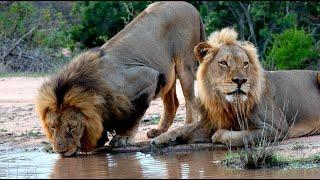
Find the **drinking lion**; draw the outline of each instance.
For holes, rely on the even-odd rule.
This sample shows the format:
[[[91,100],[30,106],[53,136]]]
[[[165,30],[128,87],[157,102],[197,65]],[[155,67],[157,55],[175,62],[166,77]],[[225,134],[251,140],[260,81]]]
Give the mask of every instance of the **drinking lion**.
[[[192,123],[195,111],[192,111],[191,102],[194,98],[194,81],[196,62],[193,52],[193,47],[200,42],[205,40],[204,28],[199,13],[191,4],[184,2],[159,2],[151,5],[140,14],[121,31],[100,48],[96,48],[83,53],[76,57],[55,76],[43,84],[40,89],[36,104],[37,110],[48,139],[52,142],[55,151],[66,156],[71,156],[79,149],[84,152],[93,151],[96,147],[103,146],[108,140],[108,132],[116,132],[109,144],[114,147],[132,145],[140,120],[152,100],[161,97],[164,105],[164,110],[157,129],[153,129],[148,132],[148,137],[155,137],[164,132],[171,126],[179,104],[176,94],[176,78],[179,77],[186,102],[186,123]]]

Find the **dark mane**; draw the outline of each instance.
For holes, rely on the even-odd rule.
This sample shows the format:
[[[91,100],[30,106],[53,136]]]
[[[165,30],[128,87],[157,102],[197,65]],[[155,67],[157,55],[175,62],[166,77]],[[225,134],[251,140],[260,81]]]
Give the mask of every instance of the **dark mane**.
[[[62,71],[52,80],[55,85],[54,90],[57,102],[57,106],[60,107],[64,102],[64,98],[71,88],[75,88],[77,87],[81,88],[84,92],[88,92],[92,91],[97,92],[103,92],[103,87],[101,86],[101,82],[97,78],[100,72],[97,70],[101,63],[98,59],[104,55],[103,49],[97,48],[83,53],[71,61],[68,65],[64,67]]]

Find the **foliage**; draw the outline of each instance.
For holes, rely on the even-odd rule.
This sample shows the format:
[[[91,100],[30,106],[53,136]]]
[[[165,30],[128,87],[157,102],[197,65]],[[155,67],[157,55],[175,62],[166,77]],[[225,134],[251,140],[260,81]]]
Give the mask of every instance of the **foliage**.
[[[225,27],[234,27],[239,33],[239,38],[242,40],[247,40],[253,42],[258,49],[261,61],[266,64],[265,60],[270,56],[268,50],[273,47],[274,36],[282,33],[288,29],[298,28],[299,29],[304,29],[309,32],[315,42],[313,45],[316,52],[319,52],[320,46],[319,40],[320,38],[320,19],[319,15],[320,11],[320,2],[297,2],[291,3],[287,1],[223,1],[213,2],[203,1],[192,2],[199,10],[206,27],[206,31],[207,35],[218,29]],[[311,59],[310,64],[316,62],[315,58]],[[299,68],[304,68],[307,66],[299,66]],[[303,61],[305,59],[299,59],[299,61]]]
[[[12,72],[46,72],[51,71],[58,65],[65,63],[65,59],[61,52],[62,48],[71,46],[73,43],[67,33],[66,29],[68,29],[69,24],[61,11],[52,8],[54,4],[50,3],[46,4],[42,4],[37,2],[3,2],[0,6],[0,30],[1,28],[0,39],[2,45],[0,48],[0,61],[1,73]]]
[[[72,39],[82,44],[87,47],[91,47],[100,46],[109,39],[119,32],[127,24],[144,9],[149,3],[145,1],[122,2],[114,1],[92,1],[88,2],[76,2],[73,8],[73,17],[80,17],[79,23],[74,26],[71,31],[71,35]]]
[[[312,36],[308,33],[303,30],[291,29],[287,29],[284,33],[280,34],[275,34],[273,38],[272,46],[268,54],[267,58],[267,62],[269,65],[272,61],[278,69],[302,69],[307,66],[306,61],[307,63],[308,58],[316,58],[317,54],[314,48],[314,42]]]
[[[265,168],[284,167],[288,167],[292,168],[294,167],[298,168],[307,167],[319,167],[320,158],[320,154],[316,153],[312,155],[306,156],[300,156],[281,154],[281,151],[277,153],[275,152],[271,152],[262,151],[258,149],[253,149],[248,152],[240,151],[232,152],[228,152],[225,156],[221,162],[224,166],[237,168],[244,169],[252,169]]]
[[[239,152],[233,152],[229,151],[223,159],[222,164],[226,166],[240,168],[252,169],[256,169],[264,167],[272,167],[273,164],[275,160],[274,159],[274,155],[271,153],[267,152],[265,148],[255,148],[255,147],[251,149],[247,151],[248,150],[243,150]]]
[[[99,46],[111,38],[124,28],[127,24],[153,1],[100,1],[76,2],[24,1],[2,1],[0,5],[0,40],[2,44],[0,48],[0,72],[4,67],[12,71],[38,71],[43,72],[56,68],[56,64],[63,64],[81,49]],[[257,47],[262,64],[268,69],[293,69],[311,67],[317,70],[320,66],[319,57],[313,54],[319,54],[320,46],[320,2],[302,1],[291,2],[287,1],[188,1],[198,9],[205,25],[206,34],[208,35],[214,31],[227,27],[234,27],[239,33],[239,39],[253,42]],[[310,54],[309,49],[304,52],[299,51],[294,60],[289,62],[284,56],[293,56],[289,48],[299,47],[300,40],[306,40],[305,45],[315,52]],[[20,38],[27,34],[33,27],[38,27],[29,34],[7,55],[6,54]],[[62,49],[68,49],[73,52],[66,57],[62,54]],[[290,34],[295,36],[295,40],[291,39]],[[308,34],[300,35],[302,30]],[[274,40],[277,36],[282,40]],[[289,31],[296,28],[297,32]],[[317,62],[319,65],[314,67]]]
[[[1,7],[0,19],[1,37],[4,38],[8,37],[18,39],[26,33],[33,27],[40,25],[39,29],[29,38],[33,38],[29,42],[32,47],[37,46],[44,46],[49,48],[60,47],[63,45],[68,44],[70,40],[65,32],[67,28],[67,23],[63,16],[62,12],[58,12],[48,9],[50,8],[37,9],[36,5],[30,2],[25,2],[14,2],[8,7]]]

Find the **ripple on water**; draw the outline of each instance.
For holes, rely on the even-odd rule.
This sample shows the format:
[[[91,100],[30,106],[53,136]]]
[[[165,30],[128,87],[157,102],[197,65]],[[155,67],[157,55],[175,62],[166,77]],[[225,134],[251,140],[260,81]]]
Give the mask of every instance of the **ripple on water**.
[[[225,152],[213,151],[208,151],[185,153],[173,153],[165,155],[157,155],[141,153],[119,154],[104,154],[86,155],[69,158],[64,158],[57,154],[52,154],[36,151],[27,152],[23,151],[10,151],[6,152],[0,152],[0,179],[9,178],[90,178],[180,178],[184,179],[189,178],[319,178],[320,173],[319,168],[289,169],[287,168],[251,170],[241,170],[226,168],[214,162],[222,158]]]

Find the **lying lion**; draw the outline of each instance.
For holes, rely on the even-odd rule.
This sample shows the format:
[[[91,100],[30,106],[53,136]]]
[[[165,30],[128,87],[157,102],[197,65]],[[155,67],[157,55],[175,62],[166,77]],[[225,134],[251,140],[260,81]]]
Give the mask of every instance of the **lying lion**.
[[[132,145],[140,120],[148,107],[151,101],[159,97],[163,99],[164,110],[157,129],[153,129],[147,133],[149,137],[155,137],[166,131],[171,126],[179,104],[176,93],[176,78],[179,77],[186,102],[186,123],[192,122],[196,112],[192,110],[191,102],[194,98],[194,84],[196,61],[193,52],[193,47],[200,42],[205,40],[204,28],[198,12],[191,4],[184,2],[159,2],[151,5],[146,9],[121,31],[100,48],[93,49],[78,56],[62,69],[60,73],[43,84],[39,92],[36,104],[37,110],[46,133],[48,139],[52,142],[55,151],[66,156],[71,156],[79,149],[84,152],[93,151],[96,147],[103,146],[108,140],[108,132],[116,132],[109,144],[114,147]]]
[[[205,142],[222,143],[234,146],[243,146],[249,144],[256,144],[263,139],[267,142],[290,138],[320,134],[320,75],[319,71],[296,70],[292,71],[263,71],[259,63],[257,52],[256,48],[250,43],[237,41],[237,33],[232,29],[227,28],[212,34],[209,38],[208,42],[204,42],[197,45],[194,50],[196,57],[201,62],[197,73],[197,77],[199,88],[199,96],[198,101],[201,117],[200,121],[176,129],[163,134],[152,141],[152,145],[167,145],[185,142]]]

